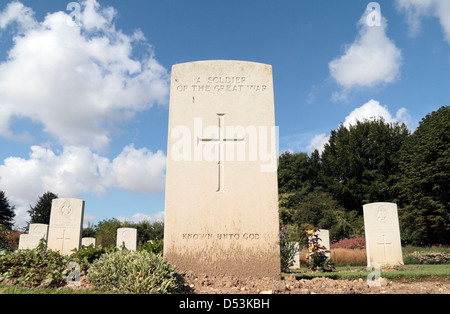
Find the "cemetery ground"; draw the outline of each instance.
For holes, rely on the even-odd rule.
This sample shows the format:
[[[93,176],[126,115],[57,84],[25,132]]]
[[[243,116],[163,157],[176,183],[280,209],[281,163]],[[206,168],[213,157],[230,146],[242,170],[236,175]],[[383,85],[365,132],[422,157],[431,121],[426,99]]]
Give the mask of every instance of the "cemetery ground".
[[[249,294],[450,294],[450,264],[408,264],[408,260],[406,265],[383,267],[380,272],[379,286],[374,285],[369,287],[367,279],[371,273],[364,265],[346,266],[337,266],[335,271],[326,273],[309,271],[305,266],[283,274],[280,280],[264,278],[237,278],[226,276],[215,276],[197,275],[191,272],[184,273],[184,290],[180,293],[195,294],[237,294],[242,295]],[[88,279],[83,269],[80,280],[81,285],[72,287],[62,285],[57,287],[47,288],[24,288],[13,279],[0,281],[0,294],[90,294],[105,293],[105,291],[99,291]],[[428,255],[439,254],[449,254],[441,251],[430,254],[430,249],[426,249]],[[414,256],[415,249],[409,253],[404,248],[404,253]],[[409,262],[415,262],[410,258]],[[376,279],[372,276],[372,281]]]

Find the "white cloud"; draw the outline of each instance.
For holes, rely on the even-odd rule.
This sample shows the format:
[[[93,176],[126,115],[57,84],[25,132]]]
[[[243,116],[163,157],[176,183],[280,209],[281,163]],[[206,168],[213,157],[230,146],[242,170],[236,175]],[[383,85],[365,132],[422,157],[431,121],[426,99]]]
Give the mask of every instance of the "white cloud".
[[[138,213],[134,214],[131,218],[128,218],[122,215],[116,218],[118,219],[118,220],[122,222],[126,222],[139,223],[143,221],[154,222],[158,221],[163,223],[164,219],[164,211],[160,211],[152,215],[142,214],[144,213]]]
[[[406,15],[407,21],[410,27],[411,34],[416,36],[419,31],[421,23],[421,18],[431,16],[437,17],[444,33],[445,39],[450,44],[450,1],[446,0],[396,0],[396,6],[398,10],[404,12]]]
[[[353,110],[345,119],[343,125],[348,128],[351,125],[355,125],[357,121],[362,121],[366,119],[372,120],[373,119],[382,118],[388,123],[394,122],[393,121],[392,117],[389,111],[386,107],[381,106],[379,102],[374,100],[370,100],[370,101],[360,107]]]
[[[166,158],[163,152],[159,151],[154,153],[146,149],[136,149],[132,146],[125,147],[119,156],[112,160],[98,155],[86,147],[74,146],[65,146],[62,152],[56,152],[40,146],[33,146],[28,159],[13,157],[7,158],[0,166],[0,190],[5,191],[12,203],[16,205],[16,223],[22,225],[28,217],[26,212],[32,204],[36,202],[38,196],[48,191],[55,193],[60,197],[80,197],[82,193],[93,192],[100,195],[105,194],[108,188],[113,187],[139,192],[158,194],[164,192],[165,178],[165,164]]]
[[[355,125],[357,121],[362,121],[366,119],[371,120],[383,118],[386,123],[393,123],[395,122],[404,123],[408,126],[411,120],[406,108],[400,108],[394,118],[390,113],[387,106],[380,105],[380,102],[372,99],[360,107],[353,110],[345,119],[343,125],[348,128],[351,125]]]
[[[133,35],[127,35],[115,28],[114,19],[117,13],[112,7],[103,8],[94,0],[85,0],[81,5],[81,26],[77,27],[68,23],[69,15],[64,12],[49,13],[41,23],[34,19],[32,10],[17,2],[10,3],[0,15],[0,31],[15,21],[22,26],[15,33],[13,46],[9,51],[7,60],[0,64],[0,136],[13,137],[10,126],[12,118],[27,118],[41,125],[44,131],[59,141],[63,145],[83,145],[95,150],[101,150],[107,147],[111,140],[110,135],[111,129],[120,123],[127,121],[138,112],[145,110],[156,104],[166,104],[169,88],[169,76],[166,69],[154,58],[153,52],[142,33],[138,29]],[[148,47],[146,56],[139,59],[133,58],[133,50],[137,44]]]
[[[323,153],[324,146],[329,140],[329,135],[323,133],[321,134],[315,135],[311,140],[310,144],[307,147],[307,152],[311,153],[312,152],[317,149],[321,155],[322,151]]]
[[[165,177],[166,157],[162,151],[159,151],[155,154],[145,148],[137,150],[132,146],[129,146],[124,148],[124,149],[120,155],[114,159],[111,165],[111,171],[109,176],[112,184],[118,188],[133,191],[137,191],[147,193],[162,193],[164,190]]]
[[[22,3],[16,1],[8,4],[3,12],[0,12],[0,29],[4,29],[10,24],[15,22],[18,28],[18,32],[24,32],[37,26],[37,23],[34,18],[34,12],[29,8],[25,7]]]
[[[366,11],[358,22],[359,34],[352,44],[346,46],[344,55],[333,60],[329,64],[329,68],[331,76],[344,90],[340,93],[334,95],[334,98],[345,98],[347,93],[352,89],[357,88],[368,88],[377,86],[381,84],[393,83],[399,78],[402,59],[401,51],[397,48],[393,41],[387,37],[386,33],[387,25],[387,20],[380,15],[380,26],[372,25],[367,22],[369,11]]]

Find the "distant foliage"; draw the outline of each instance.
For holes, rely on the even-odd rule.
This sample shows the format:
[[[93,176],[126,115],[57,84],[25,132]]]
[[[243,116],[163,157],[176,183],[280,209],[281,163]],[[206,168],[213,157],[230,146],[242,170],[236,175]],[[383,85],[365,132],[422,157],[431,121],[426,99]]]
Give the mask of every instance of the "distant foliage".
[[[340,240],[332,244],[331,243],[331,248],[334,249],[340,248],[345,249],[365,249],[365,237],[364,235],[360,235],[353,238],[348,238]]]
[[[354,237],[364,232],[363,218],[363,205],[375,202],[392,202],[398,205],[400,227],[403,245],[450,245],[450,106],[445,106],[426,116],[412,134],[404,124],[386,122],[382,118],[359,121],[351,125],[341,124],[336,130],[332,130],[321,154],[316,150],[310,155],[302,152],[296,153],[286,152],[279,157],[278,181],[280,217],[281,224],[300,226],[306,223],[312,224],[318,228],[330,230],[330,239],[337,240]]]
[[[450,240],[450,107],[446,106],[426,116],[420,123],[418,128],[408,139],[402,150],[401,161],[401,177],[398,185],[400,204],[400,221],[405,234],[404,240],[411,244],[418,245],[449,244]]]
[[[51,207],[53,199],[57,199],[59,196],[51,192],[47,192],[40,196],[36,204],[32,208],[30,205],[30,210],[28,210],[30,217],[30,223],[34,223],[49,224],[50,218]]]
[[[117,228],[133,228],[137,229],[137,243],[146,246],[146,243],[151,240],[162,240],[164,237],[164,223],[159,221],[152,222],[144,221],[137,223],[129,222],[127,221],[123,222],[114,218],[112,219],[106,219],[99,222],[95,225],[91,225],[87,231],[86,229],[86,235],[89,231],[89,236],[97,238],[97,243],[103,247],[114,246],[116,245]]]
[[[3,191],[0,191],[0,225],[2,225],[8,229],[11,229],[14,223],[15,211],[14,213],[15,206],[11,205],[8,199]]]
[[[0,225],[0,250],[5,250],[12,251],[14,248],[14,242],[12,238],[12,231],[10,230],[5,226],[1,224]]]
[[[130,251],[126,249],[105,254],[93,263],[88,273],[88,278],[98,289],[108,292],[147,294],[156,294],[179,293],[183,292],[184,284],[184,278],[173,266],[166,262],[162,256],[144,251]]]
[[[416,264],[450,264],[450,254],[448,253],[444,253],[438,252],[434,253],[428,252],[418,253],[420,252],[415,252],[410,254],[410,258],[412,258]]]

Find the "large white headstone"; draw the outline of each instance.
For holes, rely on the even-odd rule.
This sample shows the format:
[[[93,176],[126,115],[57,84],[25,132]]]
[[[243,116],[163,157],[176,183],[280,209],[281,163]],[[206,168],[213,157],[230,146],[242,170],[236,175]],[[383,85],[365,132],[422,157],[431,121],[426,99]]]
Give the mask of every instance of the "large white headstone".
[[[366,246],[367,258],[368,265],[375,263],[380,265],[389,264],[397,265],[398,264],[403,264],[402,252],[398,217],[397,206],[395,203],[380,202],[363,205]]]
[[[68,255],[72,254],[74,249],[80,249],[83,218],[84,214],[84,206],[85,202],[83,200],[68,198],[60,198],[52,200],[52,204],[48,236],[48,249],[61,252],[61,254]]]
[[[166,176],[166,190],[164,256],[181,270],[209,274],[244,276],[280,277],[277,176],[277,151],[272,70],[270,65],[252,62],[220,60],[193,62],[173,66],[170,102],[168,152]]]
[[[137,229],[133,228],[118,228],[117,231],[116,245],[119,249],[124,244],[127,249],[135,251],[137,247]]]
[[[32,249],[36,248],[39,244],[40,240],[43,239],[47,242],[48,230],[48,225],[46,224],[30,224],[29,226],[29,230],[28,234],[21,234],[19,240],[19,245],[18,249]]]

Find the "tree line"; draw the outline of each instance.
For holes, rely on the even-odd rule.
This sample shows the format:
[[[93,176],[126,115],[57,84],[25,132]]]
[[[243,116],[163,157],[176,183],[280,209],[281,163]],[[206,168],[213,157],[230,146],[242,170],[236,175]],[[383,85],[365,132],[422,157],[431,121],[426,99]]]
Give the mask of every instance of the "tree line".
[[[360,121],[347,127],[341,124],[338,129],[332,131],[321,155],[317,150],[310,154],[286,152],[280,156],[278,174],[280,218],[282,224],[300,227],[312,223],[315,227],[330,230],[330,237],[335,240],[364,234],[362,210],[364,204],[375,202],[393,202],[398,204],[402,240],[404,244],[423,245],[450,244],[450,195],[449,191],[450,173],[450,106],[444,106],[423,118],[415,132],[410,132],[404,124],[385,122],[382,118]]]
[[[450,140],[450,106],[445,106],[425,116],[415,131],[411,133],[404,124],[388,123],[381,119],[359,121],[347,127],[341,124],[337,130],[332,130],[329,140],[321,154],[316,150],[310,154],[285,152],[279,157],[278,179],[280,218],[281,224],[300,228],[306,225],[312,225],[318,228],[329,229],[331,239],[336,240],[364,234],[362,208],[364,204],[375,202],[393,202],[398,204],[401,235],[403,243],[417,245],[450,244]],[[115,219],[107,219],[83,229],[83,236],[96,236],[98,244],[107,245],[114,243],[116,229],[122,227],[134,227],[138,229],[138,241],[142,242],[163,238],[163,222],[152,223],[146,222],[137,223],[121,222]],[[35,206],[30,206],[30,223],[49,223],[51,202],[57,195],[51,192],[42,194]],[[3,191],[0,191],[0,225],[7,229],[12,229],[15,214],[12,206]]]
[[[114,218],[101,220],[96,224],[88,224],[82,231],[82,237],[96,237],[96,244],[105,247],[116,245],[116,234],[118,228],[137,228],[137,242],[144,245],[151,240],[162,240],[164,232],[164,224],[160,221],[156,221],[152,222],[145,220],[137,223],[128,221],[121,221]],[[58,195],[52,192],[47,192],[40,196],[38,200],[34,206],[30,206],[28,213],[30,217],[26,227],[24,228],[24,232],[28,232],[29,224],[36,223],[49,224],[52,200],[58,198]],[[13,227],[14,207],[10,205],[9,201],[6,197],[4,192],[0,191],[0,225],[3,224],[4,228],[10,229]]]

